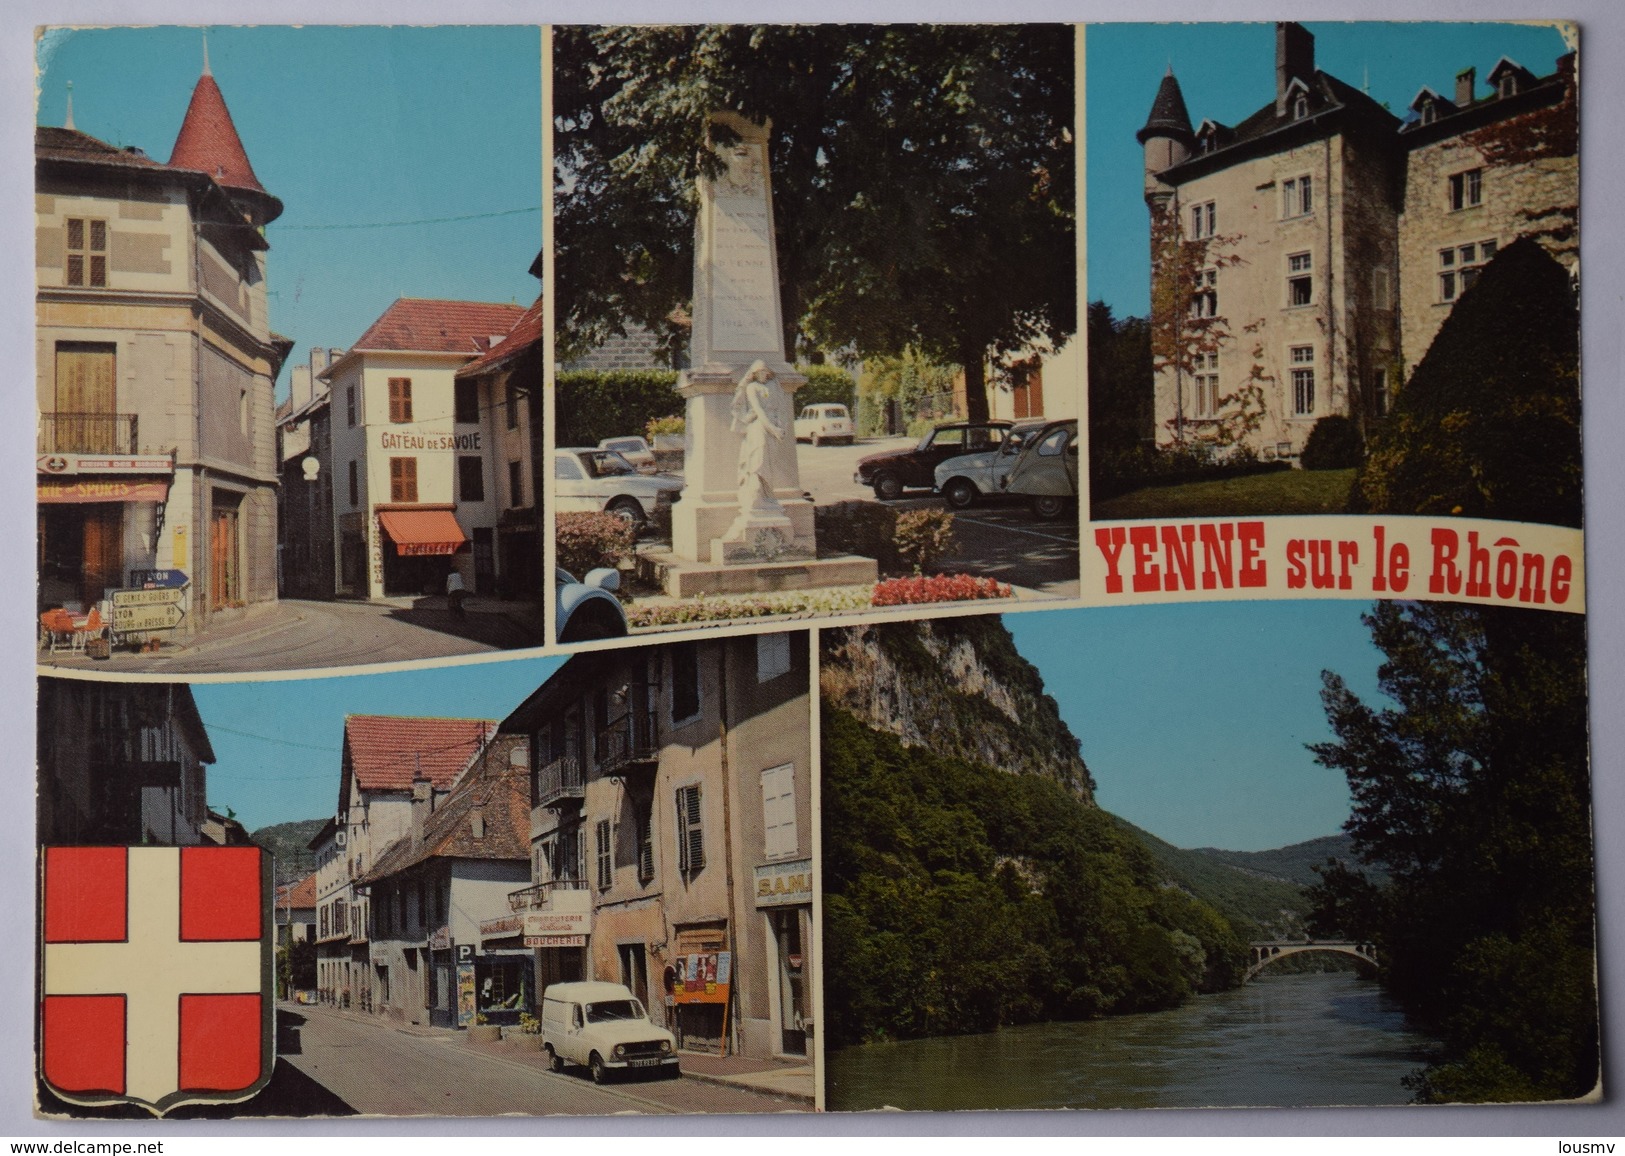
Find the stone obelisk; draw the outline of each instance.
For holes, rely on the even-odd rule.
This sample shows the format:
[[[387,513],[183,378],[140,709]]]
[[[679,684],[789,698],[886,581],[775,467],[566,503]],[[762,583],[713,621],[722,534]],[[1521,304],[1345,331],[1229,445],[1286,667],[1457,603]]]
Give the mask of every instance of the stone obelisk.
[[[793,425],[795,392],[806,382],[785,357],[768,158],[769,126],[720,110],[710,120],[736,134],[732,143],[713,145],[724,169],[716,178],[701,176],[695,242],[693,316],[690,363],[677,388],[686,401],[685,488],[673,511],[673,555],[687,562],[733,566],[810,560],[816,556],[813,509],[800,487]]]

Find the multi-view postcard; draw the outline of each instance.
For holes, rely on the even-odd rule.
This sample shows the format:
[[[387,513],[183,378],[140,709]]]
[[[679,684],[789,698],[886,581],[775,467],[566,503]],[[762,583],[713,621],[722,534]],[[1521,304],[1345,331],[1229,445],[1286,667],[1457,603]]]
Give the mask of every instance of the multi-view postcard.
[[[1580,453],[1578,28],[1564,23],[45,28],[36,37],[37,776],[33,1111],[44,1120],[418,1117],[1580,1103],[1601,1099]]]

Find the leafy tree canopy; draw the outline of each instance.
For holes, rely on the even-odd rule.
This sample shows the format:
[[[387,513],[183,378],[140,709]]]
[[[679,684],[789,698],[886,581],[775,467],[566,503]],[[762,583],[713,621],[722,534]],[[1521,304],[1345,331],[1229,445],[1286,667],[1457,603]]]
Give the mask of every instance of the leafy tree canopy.
[[[983,364],[1066,339],[1076,330],[1072,30],[1061,26],[709,26],[560,28],[555,39],[556,253],[561,328],[566,350],[589,347],[633,321],[655,331],[674,360],[687,338],[683,318],[691,297],[697,176],[716,165],[706,139],[727,144],[727,131],[709,125],[711,112],[727,109],[771,126],[769,148],[787,354],[839,348],[863,357],[900,354],[911,346],[936,360],[965,366],[972,418],[987,413]]]

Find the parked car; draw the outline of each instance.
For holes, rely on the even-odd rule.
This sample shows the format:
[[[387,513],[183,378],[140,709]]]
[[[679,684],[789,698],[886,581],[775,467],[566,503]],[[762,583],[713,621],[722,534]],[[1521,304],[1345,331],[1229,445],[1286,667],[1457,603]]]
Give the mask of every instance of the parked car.
[[[657,508],[670,505],[685,486],[682,479],[663,475],[644,475],[619,453],[599,448],[576,447],[556,450],[554,455],[555,491],[555,511],[560,512],[606,512],[621,518],[640,533]]]
[[[567,1065],[586,1066],[595,1083],[603,1083],[625,1071],[650,1071],[676,1078],[680,1073],[674,1035],[650,1022],[641,1003],[625,985],[603,982],[566,982],[549,985],[544,992],[541,1018],[543,1043],[552,1071],[561,1073]]]
[[[603,439],[598,444],[599,449],[610,450],[618,453],[642,473],[654,473],[656,460],[653,450],[645,438],[631,435]]]
[[[1029,437],[1002,483],[1006,493],[1028,497],[1033,513],[1040,519],[1053,520],[1061,517],[1076,504],[1078,493],[1078,424],[1075,418],[1049,423]]]
[[[794,436],[797,441],[808,441],[815,447],[828,443],[852,444],[855,432],[849,410],[845,405],[832,403],[819,403],[805,406],[794,423]]]
[[[858,460],[854,482],[871,487],[880,500],[895,500],[908,488],[933,489],[935,467],[944,460],[969,453],[999,449],[1014,422],[1000,420],[986,423],[961,422],[939,425],[924,434],[915,446],[867,456]]]
[[[629,624],[623,607],[614,593],[620,585],[620,574],[615,570],[607,567],[590,570],[580,582],[562,568],[555,570],[555,588],[557,641],[562,644],[627,636]]]
[[[980,498],[1001,495],[1001,480],[1007,475],[1026,439],[1046,425],[1046,419],[1034,418],[1015,422],[999,448],[950,458],[938,465],[934,471],[935,490],[943,496],[947,505],[955,509],[964,509]]]

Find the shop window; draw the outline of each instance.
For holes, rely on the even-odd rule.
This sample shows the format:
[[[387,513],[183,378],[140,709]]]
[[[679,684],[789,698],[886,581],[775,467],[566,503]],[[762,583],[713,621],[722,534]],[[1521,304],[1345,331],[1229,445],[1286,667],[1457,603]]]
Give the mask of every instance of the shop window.
[[[703,822],[701,807],[701,787],[698,783],[677,788],[675,793],[676,811],[676,833],[679,871],[686,875],[693,875],[703,869],[705,862]]]
[[[105,220],[82,218],[67,218],[66,284],[70,286],[89,287],[107,287],[108,226]]]
[[[761,782],[764,834],[764,856],[770,860],[793,858],[797,855],[799,847],[795,797],[795,776],[793,763],[764,770],[761,774]]]
[[[392,503],[416,503],[418,499],[417,474],[417,462],[415,457],[390,458],[391,498]]]
[[[389,419],[391,423],[408,423],[413,421],[412,392],[412,382],[410,378],[392,378],[388,378],[389,406]]]

